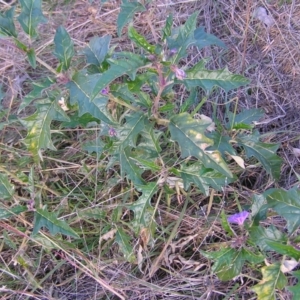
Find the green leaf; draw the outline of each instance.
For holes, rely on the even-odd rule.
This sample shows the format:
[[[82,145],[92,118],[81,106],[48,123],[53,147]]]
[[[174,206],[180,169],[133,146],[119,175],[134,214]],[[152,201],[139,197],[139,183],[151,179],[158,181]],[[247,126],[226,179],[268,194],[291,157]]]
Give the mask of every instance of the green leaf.
[[[221,214],[221,222],[223,229],[227,232],[228,236],[234,237],[234,233],[228,221],[228,218],[226,214],[225,213],[224,209],[222,209]]]
[[[132,223],[134,229],[136,234],[138,235],[141,229],[144,228],[149,228],[153,222],[154,221],[153,219],[154,209],[151,205],[151,200],[153,196],[157,191],[158,187],[157,183],[152,182],[154,183],[149,183],[146,185],[139,185],[135,187],[142,193],[142,194],[137,201],[127,207],[134,212],[134,217],[131,223]]]
[[[118,16],[117,23],[117,30],[118,36],[121,36],[122,30],[127,23],[131,21],[134,16],[134,14],[138,12],[144,11],[146,10],[144,6],[140,3],[136,1],[129,2],[128,0],[122,0],[122,3],[120,12]]]
[[[273,209],[281,216],[286,219],[287,225],[287,231],[291,234],[299,227],[300,223],[300,191],[296,187],[287,191],[282,189],[270,189],[267,194],[266,198],[268,205],[268,207]]]
[[[66,30],[63,26],[59,26],[56,31],[54,39],[55,46],[55,50],[54,54],[58,59],[60,63],[59,69],[64,71],[68,70],[70,66],[71,60],[75,53],[74,48],[74,44],[70,36]]]
[[[70,91],[70,101],[71,105],[78,104],[79,116],[81,116],[86,113],[90,114],[96,118],[106,123],[110,124],[114,124],[112,118],[106,108],[108,98],[101,95],[97,96],[97,98],[92,95],[94,89],[101,75],[99,74],[90,75],[86,75],[84,71],[80,71],[82,72],[75,73],[71,81],[67,85]]]
[[[265,196],[263,194],[261,195],[253,195],[252,197],[253,203],[251,208],[252,214],[253,220],[254,218],[254,223],[257,225],[260,223],[258,222],[267,218],[267,214],[268,208]]]
[[[135,94],[131,91],[128,88],[128,84],[115,84],[111,89],[111,93],[117,98],[119,98],[123,100],[128,103],[136,103],[137,100]]]
[[[150,161],[152,160],[150,158],[146,159],[142,158],[141,157],[141,156],[136,156],[133,158],[134,157],[130,158],[137,163],[136,164],[142,168],[142,169],[146,170],[150,170],[154,172],[158,172],[161,171],[161,167],[157,165],[158,164],[154,161]],[[142,156],[143,157],[145,157],[145,155]],[[140,148],[136,149],[139,150],[139,149]]]
[[[205,168],[202,164],[197,163],[187,166],[182,165],[180,171],[181,178],[183,179],[185,191],[189,188],[190,184],[195,184],[207,197],[209,194],[209,188],[212,187],[217,190],[219,190],[223,187],[232,182],[233,180],[215,170]]]
[[[48,78],[47,78],[39,82],[32,82],[33,86],[33,90],[24,97],[22,102],[19,107],[18,112],[19,113],[33,101],[42,97],[45,90],[46,89],[51,86],[54,82],[52,79]]]
[[[293,276],[297,277],[298,283],[293,286],[288,286],[287,289],[291,292],[293,293],[293,298],[291,299],[295,300],[300,299],[300,270],[296,270],[298,271],[292,272]]]
[[[32,115],[24,119],[20,120],[21,122],[28,130],[26,138],[23,140],[28,149],[33,155],[36,161],[38,161],[40,157],[40,150],[48,148],[52,150],[56,150],[51,140],[50,124],[53,120],[62,121],[68,121],[69,119],[65,112],[61,108],[57,103],[57,101],[55,100],[44,99],[39,101],[36,106],[37,106],[37,111]]]
[[[86,151],[90,154],[94,152],[98,154],[99,156],[102,153],[105,146],[104,142],[98,137],[93,141],[86,142],[82,144],[82,149]]]
[[[213,131],[215,132],[207,133],[207,136],[213,140],[214,142],[214,144],[208,148],[211,150],[218,150],[222,155],[224,158],[226,155],[226,151],[228,154],[235,155],[236,155],[236,151],[235,150],[232,146],[230,142],[231,140],[231,138],[223,133],[217,132],[219,131]]]
[[[13,17],[14,19],[14,11],[15,7],[11,7],[11,8],[3,13],[0,13],[0,35],[8,36],[12,36],[16,38],[17,38],[17,33],[15,27]]]
[[[39,23],[45,23],[48,21],[47,20],[44,16],[41,9],[41,0],[20,0],[21,8],[21,13],[18,18],[17,18],[23,29],[25,33],[29,35],[31,39],[32,38],[37,36],[37,27]]]
[[[83,53],[86,57],[87,62],[88,64],[92,64],[98,66],[100,66],[102,62],[103,62],[108,52],[111,39],[111,35],[107,35],[103,37],[93,37],[90,41],[87,47],[83,49]]]
[[[282,290],[287,284],[287,280],[284,274],[281,272],[279,263],[276,263],[269,266],[266,266],[261,269],[263,275],[263,279],[256,285],[251,289],[258,295],[258,300],[275,300],[276,298],[276,289]]]
[[[33,69],[37,68],[36,67],[36,57],[34,49],[32,49],[32,48],[28,50],[27,53],[27,57],[30,64]]]
[[[5,219],[15,215],[17,215],[25,211],[27,211],[27,207],[26,206],[18,205],[8,209],[0,206],[0,219]]]
[[[171,134],[173,140],[177,141],[181,149],[181,155],[183,158],[191,156],[197,157],[204,165],[206,168],[210,168],[218,171],[226,176],[232,178],[233,176],[227,165],[223,159],[218,151],[206,151],[205,149],[209,146],[213,145],[213,141],[205,136],[205,131],[209,123],[203,120],[197,120],[193,119],[188,113],[183,113],[178,115],[173,116],[170,120],[169,127]]]
[[[124,149],[128,146],[136,147],[136,141],[137,137],[141,132],[144,128],[146,120],[146,118],[144,114],[139,112],[137,112],[127,117],[126,118],[126,122],[124,126],[118,131],[119,142],[118,143],[120,147],[120,149]]]
[[[21,50],[25,52],[26,52],[28,51],[28,47],[17,39],[14,40],[17,47]]]
[[[235,115],[231,112],[228,112],[228,119],[229,119],[227,127],[228,129],[235,128],[238,124],[242,124],[251,125],[254,121],[258,121],[260,119],[264,116],[264,112],[263,109],[259,109],[253,108],[255,109],[250,109],[244,110],[240,113],[234,116]]]
[[[180,107],[180,113],[187,112],[195,104],[198,99],[198,93],[196,88],[192,88],[194,89],[191,89],[189,97],[186,99],[185,100]]]
[[[148,124],[147,123],[144,129],[144,130],[140,132],[141,134],[141,141],[138,145],[139,149],[143,149],[147,152],[149,153],[150,157],[158,157],[159,153],[162,151],[159,140],[162,134],[162,132],[157,130],[155,130]]]
[[[78,116],[78,112],[77,111],[72,114],[69,114],[70,121],[66,122],[63,122],[60,126],[60,128],[72,128],[81,127],[85,128],[90,127],[89,124],[99,123],[99,119],[96,118],[87,113],[81,116]]]
[[[187,55],[186,49],[194,42],[194,32],[196,28],[196,27],[198,12],[195,12],[188,18],[185,24],[173,30],[171,37],[167,38],[167,40],[168,48],[176,50],[176,52],[172,58],[172,62],[173,64],[177,64],[179,60]]]
[[[282,160],[279,156],[276,155],[276,152],[279,146],[280,145],[274,144],[270,144],[264,143],[259,141],[259,133],[255,133],[251,135],[242,134],[238,135],[236,139],[238,144],[244,148],[247,156],[249,158],[253,156],[260,162],[268,173],[276,180],[278,180],[280,176],[280,171]]]
[[[186,77],[183,82],[189,90],[196,87],[200,87],[204,89],[204,90],[208,92],[212,90],[215,85],[223,89],[227,92],[231,90],[247,84],[249,83],[249,80],[244,77],[240,75],[233,74],[226,68],[219,70],[209,70],[205,69],[205,65],[207,62],[207,60],[202,60],[193,67],[186,71]]]
[[[78,210],[78,215],[80,218],[87,219],[104,220],[106,215],[106,213],[103,209],[95,207],[91,208],[90,208],[82,210]]]
[[[287,237],[282,232],[278,230],[275,226],[271,225],[270,227],[266,228],[265,228],[261,226],[252,226],[249,230],[251,241],[256,245],[263,251],[269,251],[273,249],[269,246],[269,242],[283,242],[283,243],[287,241]]]
[[[123,179],[127,173],[127,177],[133,181],[135,185],[144,185],[145,183],[143,179],[141,177],[143,170],[137,166],[134,159],[135,157],[134,153],[131,151],[129,147],[126,148],[120,151],[119,155],[119,159],[121,170],[121,176]]]
[[[85,71],[77,72],[73,77],[71,82],[67,85],[70,89],[71,93],[74,99],[80,98],[84,99],[79,107],[85,105],[85,102],[90,102],[94,101],[101,91],[105,88],[113,81],[119,77],[125,75],[125,74],[129,75],[132,80],[134,80],[136,73],[140,67],[146,65],[144,60],[141,56],[131,53],[124,52],[115,54],[115,59],[109,59],[110,68],[102,74],[87,75]],[[93,109],[89,112],[96,117],[93,113],[92,114]],[[79,93],[80,97],[76,95]],[[72,102],[72,96],[71,99]]]
[[[120,226],[117,226],[116,228],[117,230],[115,240],[118,245],[119,245],[120,250],[123,254],[126,260],[131,263],[135,263],[136,262],[136,258],[134,254],[133,248],[130,243],[130,238]]]
[[[269,247],[271,250],[275,251],[280,254],[288,256],[294,258],[298,261],[300,258],[300,251],[296,249],[291,245],[289,245],[283,244],[277,241],[266,241],[266,243]]]
[[[171,36],[172,31],[171,31],[173,23],[173,16],[171,15],[169,15],[166,20],[166,23],[163,29],[162,30],[162,40],[165,41],[167,37]]]
[[[205,31],[205,27],[201,26],[194,31],[194,38],[195,40],[193,44],[191,45],[196,46],[200,49],[201,49],[208,46],[215,45],[216,45],[222,48],[227,48],[227,47],[224,42],[219,39],[215,36],[211,34],[206,33]]]
[[[155,52],[156,47],[148,42],[145,37],[141,35],[136,31],[132,25],[131,24],[128,28],[128,37],[137,45],[141,47],[147,51],[148,52],[154,54]]]
[[[52,212],[48,212],[47,210],[44,210],[37,208],[35,212],[34,219],[34,226],[32,234],[34,235],[38,233],[38,232],[42,227],[46,227],[52,235],[59,233],[76,238],[78,238],[79,237],[77,233],[64,221],[58,220],[56,214]]]
[[[14,193],[14,186],[9,182],[8,177],[6,174],[1,174],[0,172],[0,198],[4,200],[10,200]]]
[[[212,270],[218,277],[221,280],[225,281],[230,280],[237,276],[241,274],[242,268],[246,260],[247,261],[251,262],[249,263],[256,264],[261,262],[265,259],[263,255],[257,255],[245,249],[236,250],[232,248],[224,248],[219,251],[213,252],[205,252],[200,250],[201,254],[210,259],[215,260]]]

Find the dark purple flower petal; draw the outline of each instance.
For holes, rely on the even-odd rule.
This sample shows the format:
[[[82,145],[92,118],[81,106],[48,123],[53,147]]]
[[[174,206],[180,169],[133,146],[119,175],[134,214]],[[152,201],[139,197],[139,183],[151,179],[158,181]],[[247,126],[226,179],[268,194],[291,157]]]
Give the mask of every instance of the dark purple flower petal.
[[[235,223],[239,225],[243,225],[243,224],[249,215],[250,213],[246,211],[241,211],[243,212],[237,213],[228,217],[227,219],[229,223]]]
[[[175,65],[172,65],[170,68],[172,72],[174,72],[177,79],[182,80],[187,77],[186,73],[184,72],[185,71],[179,68]]]
[[[112,137],[117,136],[117,133],[115,129],[111,127],[108,132],[110,134],[108,135]]]
[[[177,79],[182,80],[185,78],[186,78],[186,72],[185,74],[184,70],[177,68],[175,72],[175,75]]]
[[[107,87],[101,90],[102,95],[103,94],[108,95],[109,92],[109,88]]]
[[[170,55],[172,56],[178,52],[179,51],[175,48],[174,48],[170,50]]]

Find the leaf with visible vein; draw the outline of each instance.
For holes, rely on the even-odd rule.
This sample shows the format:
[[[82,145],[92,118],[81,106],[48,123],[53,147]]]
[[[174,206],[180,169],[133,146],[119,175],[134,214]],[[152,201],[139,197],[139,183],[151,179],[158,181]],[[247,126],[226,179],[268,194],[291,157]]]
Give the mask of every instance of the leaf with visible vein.
[[[118,131],[118,135],[119,139],[118,144],[121,150],[129,146],[135,147],[136,145],[136,140],[138,136],[144,128],[145,126],[146,118],[144,114],[139,112],[137,112],[127,117],[126,118],[126,122],[124,126]]]
[[[134,263],[136,262],[136,258],[134,254],[133,248],[130,244],[130,238],[120,226],[116,226],[116,235],[115,240],[116,242],[119,246],[120,250],[123,254],[125,258],[128,262]]]
[[[124,178],[127,173],[127,177],[133,181],[135,185],[144,185],[145,183],[141,176],[144,170],[138,167],[134,159],[135,158],[134,154],[130,149],[129,147],[126,148],[120,151],[119,155],[119,159],[121,170],[121,177],[123,177]]]
[[[10,217],[13,216],[17,215],[23,212],[27,211],[27,207],[26,206],[18,205],[8,209],[4,207],[0,206],[0,219],[5,219]]]
[[[155,52],[156,47],[148,42],[145,37],[141,35],[136,31],[132,25],[131,24],[128,28],[128,37],[137,45],[141,47],[150,53],[154,54]]]
[[[86,56],[86,59],[88,64],[92,64],[98,66],[102,65],[101,64],[104,60],[108,52],[111,39],[111,35],[107,35],[103,37],[93,37],[90,41],[87,47],[83,49],[82,53]]]
[[[107,61],[110,65],[110,68],[100,75],[99,79],[94,88],[92,92],[93,98],[113,81],[118,78],[124,75],[128,75],[132,81],[134,80],[137,72],[139,68],[144,66],[146,62],[142,56],[133,53],[127,52],[114,53],[114,59],[112,58],[107,59]]]
[[[3,13],[0,13],[0,35],[8,36],[12,36],[16,38],[17,38],[17,33],[15,27],[13,17],[14,19],[14,11],[15,7],[11,7],[11,8]]]
[[[64,221],[59,220],[56,215],[55,213],[44,210],[37,208],[35,212],[34,218],[34,222],[33,235],[37,234],[39,230],[43,227],[46,227],[52,235],[59,233],[76,238],[78,238],[79,237],[77,233]]]
[[[14,193],[14,186],[9,182],[8,177],[6,174],[1,174],[0,172],[0,198],[2,198],[4,200],[10,200]]]
[[[300,191],[296,188],[288,190],[278,189],[270,189],[267,193],[266,198],[268,205],[268,207],[273,209],[281,216],[286,219],[287,225],[287,231],[291,234],[299,227],[300,223]]]
[[[207,127],[210,123],[206,121],[202,120],[196,120],[191,117],[188,113],[184,113],[174,116],[170,120],[169,127],[171,134],[172,139],[178,142],[179,146],[181,150],[181,155],[183,158],[193,156],[199,159],[203,163],[206,168],[210,168],[218,171],[226,176],[232,178],[232,174],[224,160],[222,159],[221,154],[217,151],[205,151],[205,149],[213,144],[213,140],[212,140],[205,136],[205,131]]]
[[[214,264],[211,270],[217,275],[219,279],[225,281],[230,280],[237,276],[241,274],[242,268],[246,260],[251,263],[256,264],[264,260],[264,256],[260,254],[260,255],[255,254],[243,248],[238,250],[233,249],[228,247],[215,252],[208,252],[200,251],[202,255],[210,259],[214,260]]]
[[[281,272],[280,267],[280,263],[276,263],[271,265],[263,267],[261,270],[263,275],[263,278],[258,284],[251,288],[258,296],[257,300],[275,300],[276,298],[276,289],[278,289],[282,290],[287,284],[287,280],[284,274]]]
[[[259,141],[259,133],[255,132],[251,135],[246,135],[242,134],[238,135],[236,139],[239,145],[244,148],[247,156],[249,158],[253,156],[260,162],[268,173],[276,180],[278,180],[280,176],[280,172],[282,160],[279,156],[276,155],[276,152],[279,146],[278,144],[272,144],[264,143]]]
[[[167,40],[168,48],[176,50],[176,52],[172,58],[172,62],[173,64],[177,64],[179,60],[187,55],[186,49],[194,42],[194,32],[196,28],[196,27],[198,12],[195,12],[188,18],[184,25],[174,29],[171,36],[166,38],[168,39]]]
[[[251,125],[254,121],[258,121],[260,119],[264,116],[264,112],[263,109],[258,109],[254,108],[252,109],[248,109],[244,110],[240,113],[236,115],[235,116],[232,112],[228,112],[227,117],[228,115],[228,119],[227,128],[230,128],[239,125],[237,124],[242,124]]]
[[[86,75],[84,71],[82,71],[74,74],[72,81],[66,84],[70,91],[70,101],[71,105],[78,104],[78,113],[80,117],[86,113],[90,114],[94,117],[108,124],[114,125],[114,122],[106,107],[108,99],[105,95],[97,95],[96,98],[91,95],[92,91],[95,86],[101,75],[99,74],[90,75]]]
[[[48,78],[47,78],[39,82],[33,82],[33,90],[24,97],[19,107],[18,112],[19,113],[33,101],[37,99],[42,98],[43,94],[43,91],[47,88],[51,86],[54,82],[52,79]]]
[[[37,103],[37,111],[32,115],[24,119],[20,120],[22,124],[26,127],[28,132],[26,137],[23,141],[27,148],[33,155],[36,161],[38,161],[40,157],[40,150],[48,148],[52,150],[56,150],[52,142],[51,138],[50,125],[53,120],[62,121],[69,121],[68,117],[58,104],[56,100],[52,101],[48,99],[44,99]]]
[[[138,1],[134,1],[130,2],[127,0],[122,0],[122,3],[120,12],[118,16],[117,23],[117,30],[118,36],[120,36],[122,32],[122,30],[127,23],[131,21],[134,16],[135,13],[144,11],[146,10],[144,6],[140,3]]]
[[[215,189],[215,190],[219,190],[226,185],[232,182],[235,178],[229,178],[219,172],[212,169],[208,169],[200,164],[196,163],[188,166],[182,166],[179,172],[184,183],[185,191],[189,188],[190,184],[195,184],[207,197],[209,194],[209,188],[211,187]]]
[[[207,60],[202,60],[193,67],[186,71],[186,77],[183,82],[189,90],[196,87],[200,87],[204,89],[204,90],[208,92],[212,90],[215,85],[223,89],[227,92],[231,90],[247,84],[249,83],[249,80],[244,77],[240,75],[232,74],[227,68],[220,70],[209,70],[205,69],[205,65],[207,62]]]
[[[224,158],[226,154],[227,153],[232,155],[236,155],[236,151],[235,150],[232,146],[230,142],[231,138],[223,133],[217,132],[219,131],[213,131],[215,132],[207,133],[207,136],[210,138],[214,141],[214,144],[208,148],[211,150],[217,150],[221,153]]]
[[[284,243],[287,242],[287,238],[285,234],[278,230],[275,226],[271,225],[270,227],[266,228],[265,228],[261,226],[253,226],[249,229],[250,237],[251,241],[256,245],[263,251],[271,251],[272,249],[268,244],[269,241],[275,241]]]
[[[29,35],[32,38],[37,36],[37,27],[39,23],[46,23],[47,21],[42,12],[41,5],[41,0],[20,0],[21,8],[21,13],[17,18],[21,25],[25,33]]]
[[[75,53],[74,48],[74,44],[70,36],[66,30],[63,26],[59,26],[56,31],[54,39],[55,49],[54,54],[58,59],[60,63],[60,66],[58,67],[59,71],[63,70],[64,71],[68,70],[70,66],[71,60]]]
[[[136,234],[138,235],[141,229],[144,228],[150,228],[153,221],[154,208],[151,205],[151,200],[153,196],[157,191],[158,187],[157,183],[152,182],[154,183],[149,183],[146,185],[137,185],[136,187],[140,192],[141,190],[142,194],[137,201],[127,207],[134,212],[134,217],[132,221],[131,222],[135,231]]]

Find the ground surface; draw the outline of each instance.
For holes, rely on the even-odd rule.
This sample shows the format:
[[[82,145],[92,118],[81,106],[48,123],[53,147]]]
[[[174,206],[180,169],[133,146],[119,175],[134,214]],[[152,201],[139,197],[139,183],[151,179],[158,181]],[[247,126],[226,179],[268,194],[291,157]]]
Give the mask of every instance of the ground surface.
[[[13,228],[26,228],[28,221],[21,218],[3,223],[0,260],[1,267],[0,282],[2,286],[2,299],[118,299],[104,287],[103,282],[128,299],[254,299],[256,295],[248,289],[256,283],[259,273],[244,269],[245,276],[229,282],[221,282],[211,272],[210,263],[199,254],[199,249],[206,249],[207,244],[226,241],[219,222],[208,222],[207,218],[220,214],[220,204],[213,205],[211,216],[203,214],[208,198],[197,194],[194,205],[188,207],[184,216],[179,216],[182,208],[175,199],[169,208],[163,204],[158,208],[157,223],[161,233],[154,248],[150,250],[141,271],[138,267],[123,260],[116,245],[110,241],[109,235],[99,241],[99,227],[105,227],[106,223],[101,220],[79,223],[89,233],[84,245],[76,245],[76,249],[62,247],[64,251],[54,252],[42,250],[40,245],[32,243],[28,233]],[[294,171],[300,173],[299,159],[292,148],[299,148],[300,116],[300,49],[299,45],[300,29],[300,1],[242,1],[238,0],[166,1],[152,1],[148,15],[158,36],[168,14],[173,14],[176,25],[182,24],[195,11],[199,11],[198,24],[206,27],[207,32],[214,34],[226,43],[229,49],[225,53],[219,48],[208,48],[201,52],[195,51],[189,54],[189,61],[197,61],[204,57],[212,57],[208,67],[217,69],[227,66],[232,73],[242,74],[251,80],[249,86],[230,93],[229,98],[239,97],[239,108],[263,108],[267,116],[257,125],[261,133],[274,133],[265,137],[267,141],[280,143],[279,155],[284,159],[280,182],[275,184],[259,169],[242,176],[240,186],[231,187],[215,196],[226,200],[228,213],[235,210],[230,201],[238,194],[241,202],[249,204],[251,193],[261,192],[272,186],[289,188],[298,183]],[[69,189],[68,200],[50,195],[48,204],[73,212],[78,202],[82,202],[83,207],[99,208],[99,202],[89,199],[107,199],[101,208],[111,212],[122,198],[122,186],[108,176],[111,188],[105,191],[96,190],[95,183],[96,177],[106,180],[103,176],[91,171],[96,162],[94,157],[81,151],[79,141],[86,132],[77,129],[66,133],[65,139],[59,138],[58,152],[46,158],[44,171],[39,174],[41,182]],[[126,36],[118,37],[116,33],[116,21],[120,5],[120,1],[109,1],[102,5],[97,1],[45,1],[42,9],[49,22],[40,26],[40,41],[37,46],[39,58],[51,66],[55,64],[55,59],[51,54],[51,46],[56,27],[63,24],[75,42],[76,49],[82,48],[93,36],[112,35],[112,44],[121,49],[131,49],[131,45]],[[0,79],[6,92],[2,107],[15,111],[29,87],[27,83],[28,78],[38,78],[40,70],[30,71],[24,59],[10,44],[0,42]],[[1,164],[12,166],[23,154],[19,147],[23,133],[7,128],[1,132]],[[154,38],[148,25],[143,16],[138,14],[135,18],[135,27],[153,43]],[[258,7],[265,7],[273,21],[267,24],[253,16]],[[160,269],[150,279],[149,272],[161,250],[165,252],[163,258],[159,263]],[[221,92],[208,100],[221,102],[225,96]],[[16,153],[10,154],[5,150],[6,145],[13,146]],[[179,225],[175,238],[171,240],[173,226]],[[15,2],[7,4],[0,0],[1,11]],[[212,112],[209,102],[206,106],[206,116]],[[290,299],[290,295],[282,293],[281,299]],[[74,224],[79,225],[74,217]]]

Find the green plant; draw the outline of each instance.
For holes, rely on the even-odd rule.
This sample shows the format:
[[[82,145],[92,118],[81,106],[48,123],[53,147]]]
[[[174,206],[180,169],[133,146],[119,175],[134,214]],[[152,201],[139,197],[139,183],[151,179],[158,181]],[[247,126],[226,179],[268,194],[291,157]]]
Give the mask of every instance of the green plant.
[[[216,119],[216,115],[208,116],[199,114],[206,98],[199,100],[202,91],[209,95],[219,87],[226,92],[248,84],[248,80],[242,76],[233,74],[228,69],[216,70],[205,69],[210,59],[203,59],[191,67],[186,63],[190,47],[202,48],[213,45],[226,48],[223,42],[214,36],[205,32],[203,27],[197,27],[197,12],[190,16],[183,26],[173,28],[172,16],[168,17],[162,32],[160,42],[154,45],[149,43],[144,36],[140,35],[130,22],[135,12],[147,10],[140,2],[123,2],[118,20],[118,35],[128,22],[128,36],[135,45],[135,52],[119,52],[109,46],[111,36],[94,37],[84,49],[76,53],[72,39],[63,26],[58,27],[54,39],[54,56],[59,60],[55,70],[37,58],[32,42],[37,36],[37,24],[46,21],[42,14],[40,1],[21,0],[22,12],[17,18],[28,38],[27,42],[20,41],[14,25],[14,7],[0,16],[0,33],[26,54],[32,69],[40,64],[53,73],[47,77],[32,83],[33,88],[24,98],[19,108],[19,113],[30,105],[34,105],[36,112],[19,120],[28,133],[22,142],[31,154],[36,168],[40,167],[46,150],[56,150],[52,136],[52,125],[59,126],[58,133],[64,128],[96,124],[100,129],[94,140],[82,141],[82,148],[98,158],[104,171],[114,170],[126,184],[127,190],[135,189],[135,195],[113,210],[112,221],[105,230],[112,235],[127,261],[134,263],[138,261],[133,249],[129,232],[133,232],[136,237],[144,236],[145,248],[148,243],[153,243],[156,227],[154,219],[157,203],[152,203],[153,196],[158,195],[157,202],[164,200],[168,203],[171,195],[176,195],[179,202],[188,200],[188,193],[192,187],[196,187],[208,197],[210,189],[221,190],[225,186],[236,181],[241,173],[251,167],[250,158],[254,158],[274,180],[279,180],[281,160],[276,153],[278,145],[263,142],[253,123],[263,117],[263,109],[251,109],[237,112],[237,101],[232,111],[229,103],[225,106],[224,121]],[[299,198],[297,190],[287,191],[274,189],[254,198],[252,209],[253,222],[235,234],[225,216],[222,221],[230,240],[227,246],[215,252],[201,251],[203,255],[214,261],[213,271],[223,280],[228,280],[240,275],[245,261],[253,265],[259,264],[265,279],[253,288],[261,299],[274,299],[275,289],[283,289],[287,279],[280,269],[287,260],[283,259],[281,263],[273,262],[268,266],[262,265],[270,250],[299,260],[299,252],[291,244],[295,239],[290,237],[298,225],[297,215]],[[36,180],[33,167],[29,174],[20,178],[1,167],[0,180],[0,192],[3,202],[0,212],[3,219],[23,213],[34,211],[33,238],[41,238],[37,232],[45,226],[53,236],[58,233],[80,239],[81,230],[72,229],[68,222],[58,218],[59,213],[47,209],[34,194]],[[257,223],[266,217],[267,208],[271,208],[288,221],[289,237],[274,228],[265,228]],[[19,182],[29,191],[33,199],[29,206],[8,204],[15,192],[11,180]],[[176,95],[177,86],[184,86],[187,94],[185,102],[181,106]],[[121,220],[121,211],[124,207],[133,213],[132,218],[126,221]],[[90,212],[89,218],[103,218],[99,212]],[[17,116],[11,116],[11,121],[5,121],[2,126],[18,121]],[[87,63],[83,66],[78,59],[81,54]],[[299,293],[298,285],[290,288],[295,294]],[[290,204],[295,208],[293,212],[289,210]],[[268,240],[261,240],[262,234]]]

